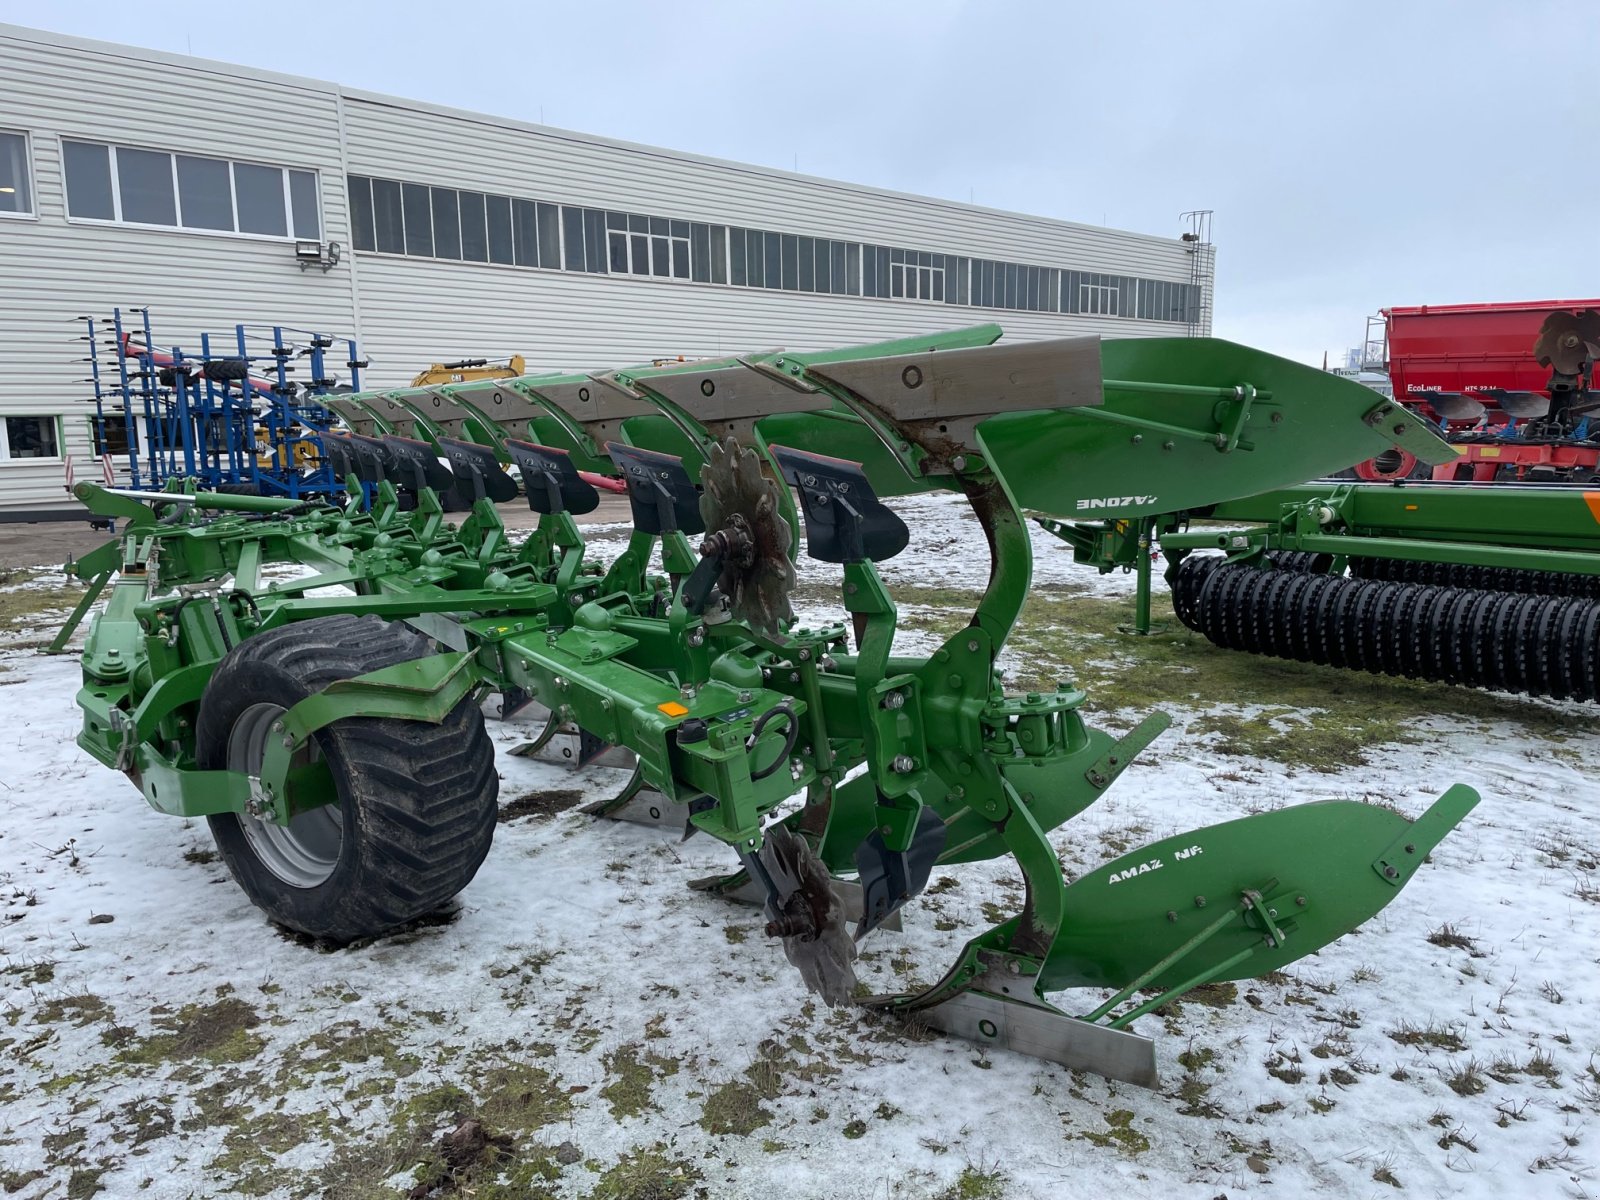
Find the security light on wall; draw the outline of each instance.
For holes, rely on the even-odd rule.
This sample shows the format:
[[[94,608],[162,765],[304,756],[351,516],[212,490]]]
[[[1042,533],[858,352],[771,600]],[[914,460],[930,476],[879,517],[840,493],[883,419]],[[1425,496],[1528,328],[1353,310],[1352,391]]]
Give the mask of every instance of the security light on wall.
[[[325,272],[340,262],[341,244],[335,241],[324,244],[318,240],[310,239],[298,239],[295,243],[295,256],[302,271],[312,266],[318,266]]]

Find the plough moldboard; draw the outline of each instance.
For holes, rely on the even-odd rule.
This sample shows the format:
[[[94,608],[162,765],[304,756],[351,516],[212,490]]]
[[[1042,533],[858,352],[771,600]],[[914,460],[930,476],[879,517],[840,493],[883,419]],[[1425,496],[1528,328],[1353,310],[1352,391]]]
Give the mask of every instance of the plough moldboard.
[[[490,846],[497,781],[480,705],[494,692],[503,711],[541,705],[549,726],[534,748],[633,763],[629,784],[597,808],[715,837],[731,849],[728,873],[695,886],[764,904],[768,933],[830,1005],[858,1001],[852,961],[858,939],[898,918],[935,869],[1011,854],[1027,885],[1019,912],[971,938],[940,982],[924,991],[859,1001],[942,1029],[1147,1085],[1156,1081],[1152,1044],[1128,1029],[1137,1016],[1202,983],[1253,976],[1313,952],[1382,909],[1478,797],[1454,786],[1416,822],[1358,803],[1325,801],[1192,831],[1135,851],[1067,885],[1049,835],[1100,797],[1167,724],[1156,714],[1119,739],[1086,724],[1079,690],[1004,695],[994,664],[1028,597],[1032,554],[1023,507],[1066,516],[1172,511],[1284,486],[1400,443],[1423,456],[1449,452],[1399,409],[1355,384],[1223,341],[1073,339],[1010,345],[990,326],[825,353],[783,353],[353,395],[331,401],[351,427],[325,450],[350,490],[344,505],[191,492],[133,496],[80,484],[78,494],[94,511],[127,519],[124,534],[75,566],[111,594],[83,649],[83,748],[134,781],[157,810],[207,819],[235,879],[274,920],[339,943],[380,934],[435,907],[466,886]],[[886,500],[938,488],[964,495],[985,532],[992,570],[969,624],[925,658],[895,654],[896,606],[876,566],[905,548],[909,531]],[[591,556],[574,517],[596,508],[595,476],[624,482],[634,531],[608,563]],[[840,572],[839,620],[802,628],[792,615],[793,557],[801,549]],[[521,493],[540,517],[531,535],[513,544],[494,506]],[[263,582],[275,563],[307,571],[290,582]],[[447,500],[471,511],[447,524]]]

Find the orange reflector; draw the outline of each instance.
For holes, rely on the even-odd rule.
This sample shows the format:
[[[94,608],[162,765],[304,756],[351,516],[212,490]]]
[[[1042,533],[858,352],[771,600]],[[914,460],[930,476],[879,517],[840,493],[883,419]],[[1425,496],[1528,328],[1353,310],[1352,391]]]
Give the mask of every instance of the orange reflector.
[[[1413,504],[1408,504],[1404,506],[1406,511],[1418,511],[1418,506]]]
[[[681,717],[688,714],[689,709],[678,702],[670,701],[665,703],[658,705],[658,710],[669,717]]]

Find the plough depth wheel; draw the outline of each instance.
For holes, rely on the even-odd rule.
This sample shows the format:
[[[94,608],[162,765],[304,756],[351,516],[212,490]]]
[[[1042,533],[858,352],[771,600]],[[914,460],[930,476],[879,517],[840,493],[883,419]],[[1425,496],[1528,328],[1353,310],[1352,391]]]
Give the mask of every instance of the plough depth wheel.
[[[466,886],[489,850],[496,821],[498,780],[481,714],[469,697],[437,725],[389,718],[346,718],[319,730],[294,758],[287,801],[299,810],[286,825],[247,814],[222,813],[207,818],[220,853],[240,886],[271,918],[299,932],[341,943],[374,936],[434,910]],[[333,683],[432,653],[432,642],[405,625],[370,617],[335,616],[291,624],[249,639],[222,658],[204,693],[196,735],[201,766],[259,775],[265,748],[279,718],[296,703]]]

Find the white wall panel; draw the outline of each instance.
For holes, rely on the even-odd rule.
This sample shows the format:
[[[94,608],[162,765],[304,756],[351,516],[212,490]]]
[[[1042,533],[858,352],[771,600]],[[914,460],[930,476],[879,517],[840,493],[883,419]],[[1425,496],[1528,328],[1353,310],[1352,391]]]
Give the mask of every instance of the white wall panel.
[[[374,386],[404,385],[421,365],[445,358],[524,353],[532,368],[608,366],[657,358],[786,347],[813,349],[996,321],[1012,339],[1095,332],[1107,336],[1174,336],[1186,330],[1181,324],[795,292],[355,253],[344,194],[346,172],[657,216],[1035,265],[1188,282],[1191,249],[1179,241],[917,197],[429,106],[285,75],[0,25],[0,128],[26,130],[32,142],[37,217],[1,221],[0,412],[65,414],[66,449],[84,469],[90,453],[86,374],[76,316],[149,305],[158,343],[197,351],[198,332],[229,333],[234,323],[279,323],[360,337]],[[345,259],[329,273],[299,270],[290,242],[68,219],[59,146],[63,136],[316,170],[320,176],[323,238],[342,242]],[[60,503],[60,463],[0,463],[0,510]]]

